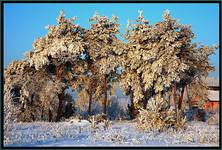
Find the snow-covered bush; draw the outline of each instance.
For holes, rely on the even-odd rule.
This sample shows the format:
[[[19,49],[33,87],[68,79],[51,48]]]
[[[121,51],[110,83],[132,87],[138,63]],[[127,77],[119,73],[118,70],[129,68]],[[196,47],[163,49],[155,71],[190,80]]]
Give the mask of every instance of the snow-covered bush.
[[[105,114],[100,114],[96,115],[90,116],[88,120],[89,120],[91,124],[91,128],[95,131],[97,129],[101,129],[102,127],[105,131],[106,130],[111,126],[112,122],[109,120],[107,118]]]
[[[220,118],[219,113],[215,113],[217,114],[214,114],[208,117],[210,118],[207,119],[207,123],[210,125],[219,125],[219,116]]]
[[[175,111],[171,108],[167,108],[167,102],[162,98],[158,99],[158,98],[155,99],[153,98],[148,101],[147,109],[143,109],[139,110],[140,112],[137,118],[137,126],[139,129],[153,131],[164,131],[171,127],[176,128],[180,128],[184,125],[186,120],[185,118],[181,118],[177,124],[176,118],[176,114]]]

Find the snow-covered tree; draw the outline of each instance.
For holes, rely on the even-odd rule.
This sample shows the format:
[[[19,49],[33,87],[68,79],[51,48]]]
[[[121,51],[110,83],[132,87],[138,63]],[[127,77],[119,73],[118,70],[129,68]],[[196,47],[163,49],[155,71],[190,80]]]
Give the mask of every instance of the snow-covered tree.
[[[62,10],[57,19],[57,25],[53,26],[48,26],[48,34],[43,37],[36,40],[33,44],[33,51],[27,53],[27,59],[31,67],[35,67],[36,70],[43,69],[50,74],[54,82],[62,82],[60,84],[65,83],[67,86],[59,86],[61,93],[58,93],[58,100],[59,100],[58,104],[57,115],[56,120],[59,121],[61,116],[62,108],[62,101],[65,90],[69,84],[74,80],[76,80],[76,71],[73,69],[79,69],[79,66],[76,67],[81,60],[81,55],[84,50],[84,41],[83,37],[85,30],[72,22],[76,20],[76,17],[70,19],[66,19]],[[80,67],[81,69],[85,67]]]
[[[123,66],[124,70],[121,80],[122,87],[127,91],[133,95],[133,99],[137,105],[137,107],[141,107],[146,108],[147,101],[152,97],[156,96],[160,98],[168,91],[175,87],[175,91],[182,88],[181,94],[184,90],[183,88],[198,76],[207,75],[212,69],[209,63],[209,55],[211,55],[215,47],[199,46],[195,43],[191,43],[194,36],[193,32],[191,30],[191,26],[179,24],[176,19],[172,18],[168,10],[163,13],[163,21],[150,25],[148,20],[144,19],[143,12],[139,10],[139,16],[134,25],[128,23],[125,37],[128,42],[126,47],[127,52]],[[177,105],[176,96],[175,98],[175,105]]]
[[[116,73],[118,66],[118,60],[116,56],[118,56],[120,52],[119,48],[122,48],[122,44],[124,43],[117,38],[117,34],[119,33],[119,28],[118,19],[116,16],[112,16],[112,19],[110,19],[105,16],[101,16],[97,13],[89,20],[93,23],[91,23],[91,27],[88,31],[86,35],[87,42],[88,46],[88,50],[86,54],[87,61],[91,68],[88,69],[93,71],[96,72],[91,74],[95,74],[99,76],[101,76],[102,83],[99,83],[102,85],[100,85],[104,95],[103,104],[103,113],[106,114],[107,110],[107,106],[108,92],[109,88],[108,84],[111,85],[111,82],[116,79],[117,73]]]
[[[7,94],[7,90],[10,89],[11,95],[13,95],[11,99],[12,99],[12,103],[15,109],[16,108],[17,121],[22,121],[20,120],[26,121],[41,120],[41,109],[43,105],[42,104],[42,99],[40,99],[40,93],[44,88],[46,84],[49,79],[46,73],[40,70],[35,70],[34,68],[30,68],[28,63],[25,59],[24,61],[15,61],[11,63],[4,73],[4,90]],[[10,103],[7,98],[3,100],[6,103]]]

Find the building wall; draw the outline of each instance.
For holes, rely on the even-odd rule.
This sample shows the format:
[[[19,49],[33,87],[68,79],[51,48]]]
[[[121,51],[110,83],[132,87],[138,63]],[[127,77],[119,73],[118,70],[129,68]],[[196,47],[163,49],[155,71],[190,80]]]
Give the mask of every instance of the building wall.
[[[207,111],[218,111],[219,109],[219,105],[220,107],[219,101],[207,101],[204,105],[204,109]]]

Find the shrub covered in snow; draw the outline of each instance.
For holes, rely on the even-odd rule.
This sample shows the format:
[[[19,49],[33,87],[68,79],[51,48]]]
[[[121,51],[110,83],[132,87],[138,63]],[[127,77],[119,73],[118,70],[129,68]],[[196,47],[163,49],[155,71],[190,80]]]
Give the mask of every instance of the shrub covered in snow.
[[[207,123],[211,125],[219,125],[219,116],[220,118],[219,113],[217,113],[215,114],[209,115],[209,118],[207,119]]]
[[[176,116],[175,112],[172,108],[168,108],[167,106],[167,102],[162,98],[160,99],[156,98],[156,99],[153,98],[148,102],[147,109],[143,109],[139,110],[140,112],[137,118],[137,126],[139,129],[148,130],[153,130],[162,131],[166,130],[171,127],[176,128],[180,128],[184,125],[186,120],[185,118],[181,118],[178,123],[176,120]]]

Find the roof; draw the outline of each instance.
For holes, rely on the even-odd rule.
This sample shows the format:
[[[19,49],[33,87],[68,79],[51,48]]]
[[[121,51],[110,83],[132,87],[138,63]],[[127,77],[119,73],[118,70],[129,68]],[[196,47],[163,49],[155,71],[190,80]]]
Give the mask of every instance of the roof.
[[[207,90],[209,91],[208,99],[211,101],[219,101],[219,93],[220,91]]]
[[[219,88],[219,79],[218,78],[208,77],[202,80],[204,80],[204,81],[207,85],[208,86],[218,86]]]
[[[209,91],[210,90],[219,91],[220,89],[220,87],[218,86],[208,86]]]

